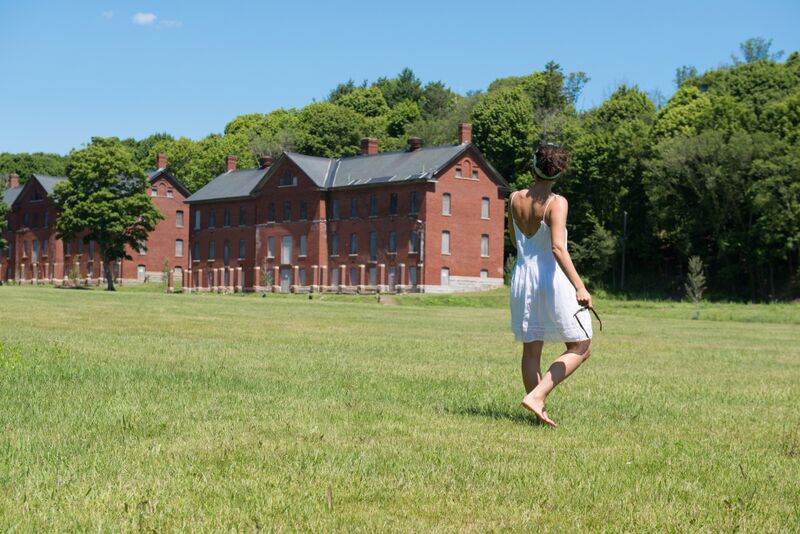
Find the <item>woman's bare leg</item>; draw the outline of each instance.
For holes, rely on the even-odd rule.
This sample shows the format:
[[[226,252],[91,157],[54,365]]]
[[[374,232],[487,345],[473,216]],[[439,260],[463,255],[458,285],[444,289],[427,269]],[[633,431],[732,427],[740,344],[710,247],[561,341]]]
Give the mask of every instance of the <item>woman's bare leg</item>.
[[[558,426],[547,414],[545,408],[545,399],[554,388],[574,372],[591,354],[591,340],[566,343],[567,350],[553,363],[534,389],[527,394],[523,400],[523,406],[531,411],[543,422],[551,426]]]
[[[542,378],[541,373],[541,354],[543,345],[543,341],[536,341],[523,344],[523,352],[521,366],[522,378],[526,393],[529,393],[538,385]]]

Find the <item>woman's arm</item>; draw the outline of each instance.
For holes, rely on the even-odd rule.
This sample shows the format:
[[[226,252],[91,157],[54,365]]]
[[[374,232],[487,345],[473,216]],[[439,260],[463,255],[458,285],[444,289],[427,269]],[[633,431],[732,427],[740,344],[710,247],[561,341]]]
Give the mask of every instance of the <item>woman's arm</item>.
[[[592,307],[592,299],[575,268],[566,246],[566,225],[568,210],[568,205],[567,200],[563,197],[557,196],[551,203],[549,212],[552,250],[557,262],[576,290],[576,299],[581,306]]]

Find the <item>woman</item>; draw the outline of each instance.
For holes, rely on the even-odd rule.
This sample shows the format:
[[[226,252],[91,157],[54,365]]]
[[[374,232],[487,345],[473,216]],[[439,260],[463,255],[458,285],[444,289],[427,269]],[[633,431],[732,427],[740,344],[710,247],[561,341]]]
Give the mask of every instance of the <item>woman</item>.
[[[527,394],[521,404],[535,414],[540,421],[553,427],[557,426],[546,411],[545,400],[550,392],[581,365],[591,354],[592,327],[588,310],[592,305],[592,300],[573,264],[567,249],[567,236],[566,225],[568,204],[565,198],[552,192],[554,180],[566,171],[569,156],[563,148],[548,144],[539,147],[533,159],[531,172],[535,182],[530,188],[512,193],[509,202],[509,233],[514,236],[517,249],[517,259],[511,282],[511,304],[512,330],[517,341],[523,342],[522,377]],[[542,377],[540,359],[544,340],[566,343],[566,349]]]

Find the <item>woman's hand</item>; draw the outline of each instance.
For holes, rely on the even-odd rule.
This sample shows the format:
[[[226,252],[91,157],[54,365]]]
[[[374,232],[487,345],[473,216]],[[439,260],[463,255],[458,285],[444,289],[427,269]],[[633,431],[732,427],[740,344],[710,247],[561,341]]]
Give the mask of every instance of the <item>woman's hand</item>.
[[[588,291],[587,291],[585,287],[582,287],[576,290],[576,299],[580,305],[588,308],[592,308],[592,298]]]

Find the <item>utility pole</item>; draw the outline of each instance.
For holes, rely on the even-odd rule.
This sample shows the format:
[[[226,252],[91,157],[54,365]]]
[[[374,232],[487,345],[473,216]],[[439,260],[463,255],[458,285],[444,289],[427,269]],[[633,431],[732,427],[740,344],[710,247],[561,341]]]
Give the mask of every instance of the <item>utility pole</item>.
[[[626,249],[627,235],[627,221],[628,215],[627,211],[624,211],[623,222],[623,230],[621,240],[622,250],[621,265],[621,269],[620,290],[624,292],[625,278]]]

